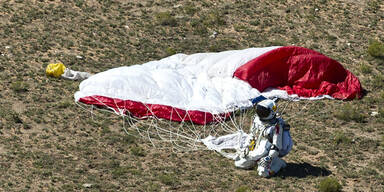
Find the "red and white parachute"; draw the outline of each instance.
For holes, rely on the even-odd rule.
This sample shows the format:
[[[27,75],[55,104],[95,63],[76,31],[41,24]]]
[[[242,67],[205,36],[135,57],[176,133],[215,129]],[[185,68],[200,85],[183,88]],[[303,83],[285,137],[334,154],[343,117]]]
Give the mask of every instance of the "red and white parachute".
[[[317,99],[321,98],[352,99],[356,97],[361,97],[362,89],[358,79],[338,62],[310,49],[293,46],[280,47],[252,48],[241,50],[234,50],[215,53],[199,53],[190,55],[178,54],[159,60],[131,66],[114,68],[94,75],[80,83],[80,89],[75,95],[75,101],[86,104],[109,107],[119,114],[133,116],[139,118],[145,118],[151,116],[158,118],[181,122],[190,121],[196,124],[207,124],[225,119],[234,111],[252,106],[252,99],[260,96],[299,99]]]
[[[223,149],[238,149],[243,147],[243,142],[246,138],[252,115],[238,109],[246,109],[252,106],[254,101],[262,97],[273,98],[280,98],[292,100],[305,99],[311,100],[324,98],[347,99],[359,98],[362,94],[361,84],[358,79],[338,62],[310,49],[295,46],[279,47],[253,48],[241,50],[234,50],[215,53],[178,54],[159,60],[131,66],[114,68],[94,75],[81,82],[79,91],[75,93],[75,101],[86,106],[96,106],[110,109],[123,117],[124,122],[128,122],[128,128],[139,133],[140,137],[147,137],[154,146],[161,146],[158,144],[171,143],[172,148],[184,151],[209,149],[215,150],[229,158],[233,158],[233,154],[225,153]]]

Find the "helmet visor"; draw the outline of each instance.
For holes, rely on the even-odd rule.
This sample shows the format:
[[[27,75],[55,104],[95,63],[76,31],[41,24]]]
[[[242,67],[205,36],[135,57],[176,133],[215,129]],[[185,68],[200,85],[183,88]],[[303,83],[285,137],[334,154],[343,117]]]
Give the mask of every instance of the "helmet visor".
[[[271,110],[263,106],[257,105],[256,108],[256,112],[259,117],[259,118],[264,119],[268,118],[271,112]]]

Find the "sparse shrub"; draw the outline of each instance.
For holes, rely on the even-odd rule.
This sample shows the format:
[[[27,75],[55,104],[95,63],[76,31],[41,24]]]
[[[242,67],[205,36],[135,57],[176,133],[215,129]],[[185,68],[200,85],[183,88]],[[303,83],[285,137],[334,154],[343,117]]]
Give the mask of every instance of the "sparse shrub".
[[[72,102],[70,101],[63,101],[57,104],[57,108],[63,108],[61,109],[69,108],[72,104]]]
[[[378,121],[380,122],[384,122],[384,108],[380,108],[378,111],[377,117],[376,115]]]
[[[213,45],[212,45],[208,47],[209,52],[218,52],[220,50],[218,46],[217,45],[217,44]]]
[[[319,187],[319,191],[322,192],[341,192],[342,188],[342,187],[339,183],[337,179],[332,177],[327,177],[320,182]]]
[[[221,26],[226,24],[226,22],[225,18],[223,14],[217,11],[214,11],[204,16],[203,21],[204,24],[208,26],[214,25],[218,25]]]
[[[112,172],[113,179],[114,178],[118,178],[123,176],[127,174],[129,170],[129,167],[123,166],[122,167],[118,166],[119,167],[115,167]]]
[[[199,12],[199,8],[194,6],[192,3],[190,3],[184,6],[184,8],[185,13],[188,13],[186,14],[193,16],[198,10]]]
[[[334,138],[334,142],[337,144],[347,144],[351,143],[351,139],[346,136],[343,132],[336,132]]]
[[[368,7],[370,11],[375,12],[380,9],[380,6],[378,2],[380,1],[368,1]]]
[[[177,24],[177,20],[168,12],[161,12],[156,15],[156,18],[159,24],[163,25],[176,26]]]
[[[27,83],[20,81],[16,81],[11,84],[11,89],[16,92],[19,93],[28,91],[28,89],[29,85]]]
[[[243,25],[237,24],[238,25],[234,25],[234,27],[235,31],[239,32],[243,32],[246,31],[247,27]]]
[[[372,72],[372,68],[369,66],[364,64],[363,63],[360,67],[361,72],[364,74],[370,74]]]
[[[364,122],[366,117],[365,114],[362,114],[360,109],[359,108],[355,108],[350,104],[346,104],[342,106],[341,106],[339,110],[337,110],[334,114],[336,118],[346,121],[354,121],[360,123]]]
[[[175,175],[171,174],[162,174],[164,175],[160,175],[159,178],[159,179],[161,182],[162,183],[166,185],[172,186],[176,184],[177,182],[177,177]]]
[[[131,152],[133,155],[142,157],[146,156],[146,154],[143,148],[142,148],[138,146],[134,146],[130,149],[131,151]]]
[[[11,117],[13,121],[13,122],[17,123],[21,123],[19,124],[23,123],[23,122],[19,116],[19,114],[14,112],[15,113],[11,113]]]
[[[131,144],[135,143],[135,137],[131,135],[125,135],[123,138],[124,145],[125,144]]]
[[[260,21],[258,20],[254,20],[250,21],[250,24],[254,26],[258,26],[260,23]]]
[[[151,192],[160,191],[161,187],[160,188],[159,184],[153,183],[151,182],[147,185],[146,190],[146,191]]]
[[[379,98],[383,100],[384,100],[384,91],[382,91],[381,93],[380,91]]]
[[[384,149],[384,135],[382,135],[380,143],[381,148]]]
[[[166,50],[166,53],[168,56],[176,54],[176,50],[174,48],[170,47],[169,46]]]
[[[373,86],[373,87],[378,88],[383,88],[384,86],[384,75],[382,75],[378,74],[380,75],[375,75],[372,82]]]
[[[370,44],[368,48],[368,54],[372,56],[373,57],[378,58],[382,58],[383,60],[384,56],[384,44],[376,40],[375,40],[371,42],[370,43]]]
[[[235,192],[246,192],[251,191],[249,187],[247,186],[241,186],[235,190],[237,191]]]
[[[75,3],[76,6],[80,8],[83,6],[84,2],[84,0],[76,0]]]
[[[197,25],[194,27],[194,34],[196,34],[202,36],[203,36],[208,33],[208,30],[206,26],[201,24]]]

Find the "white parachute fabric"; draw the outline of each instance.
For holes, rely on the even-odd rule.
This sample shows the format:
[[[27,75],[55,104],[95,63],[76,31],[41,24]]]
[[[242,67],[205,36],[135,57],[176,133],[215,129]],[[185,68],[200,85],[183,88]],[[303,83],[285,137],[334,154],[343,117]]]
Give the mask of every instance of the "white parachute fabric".
[[[218,137],[211,136],[211,135],[201,140],[207,147],[208,149],[217,151],[225,157],[229,158],[230,159],[235,160],[237,156],[236,151],[239,150],[243,149],[249,145],[250,144],[247,142],[251,140],[251,136],[241,130],[240,131],[230,134]],[[232,152],[227,152],[224,150],[232,150]]]
[[[60,76],[66,79],[73,80],[83,80],[88,78],[93,75],[87,72],[75,71],[68,68],[67,67],[64,71],[64,73]]]
[[[80,85],[80,89],[75,95],[75,100],[78,101],[84,97],[97,95],[112,98],[117,98],[123,100],[138,101],[147,104],[157,104],[169,106],[185,110],[196,110],[216,114],[228,112],[232,111],[236,109],[250,107],[252,104],[249,99],[259,96],[260,92],[252,87],[244,81],[233,78],[234,71],[240,66],[255,57],[276,48],[277,47],[269,47],[267,48],[253,48],[215,53],[201,53],[189,55],[181,54],[177,54],[157,61],[153,61],[140,65],[125,67],[114,68],[94,75],[84,81]]]

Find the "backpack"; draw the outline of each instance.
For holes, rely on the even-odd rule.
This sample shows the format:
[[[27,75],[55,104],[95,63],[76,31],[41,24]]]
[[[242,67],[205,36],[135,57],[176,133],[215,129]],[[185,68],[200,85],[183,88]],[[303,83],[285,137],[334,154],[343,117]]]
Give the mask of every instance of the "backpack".
[[[282,149],[279,150],[279,157],[282,157],[286,155],[291,151],[293,144],[292,138],[291,137],[289,128],[288,130],[283,129],[283,133],[282,137],[283,135]]]

